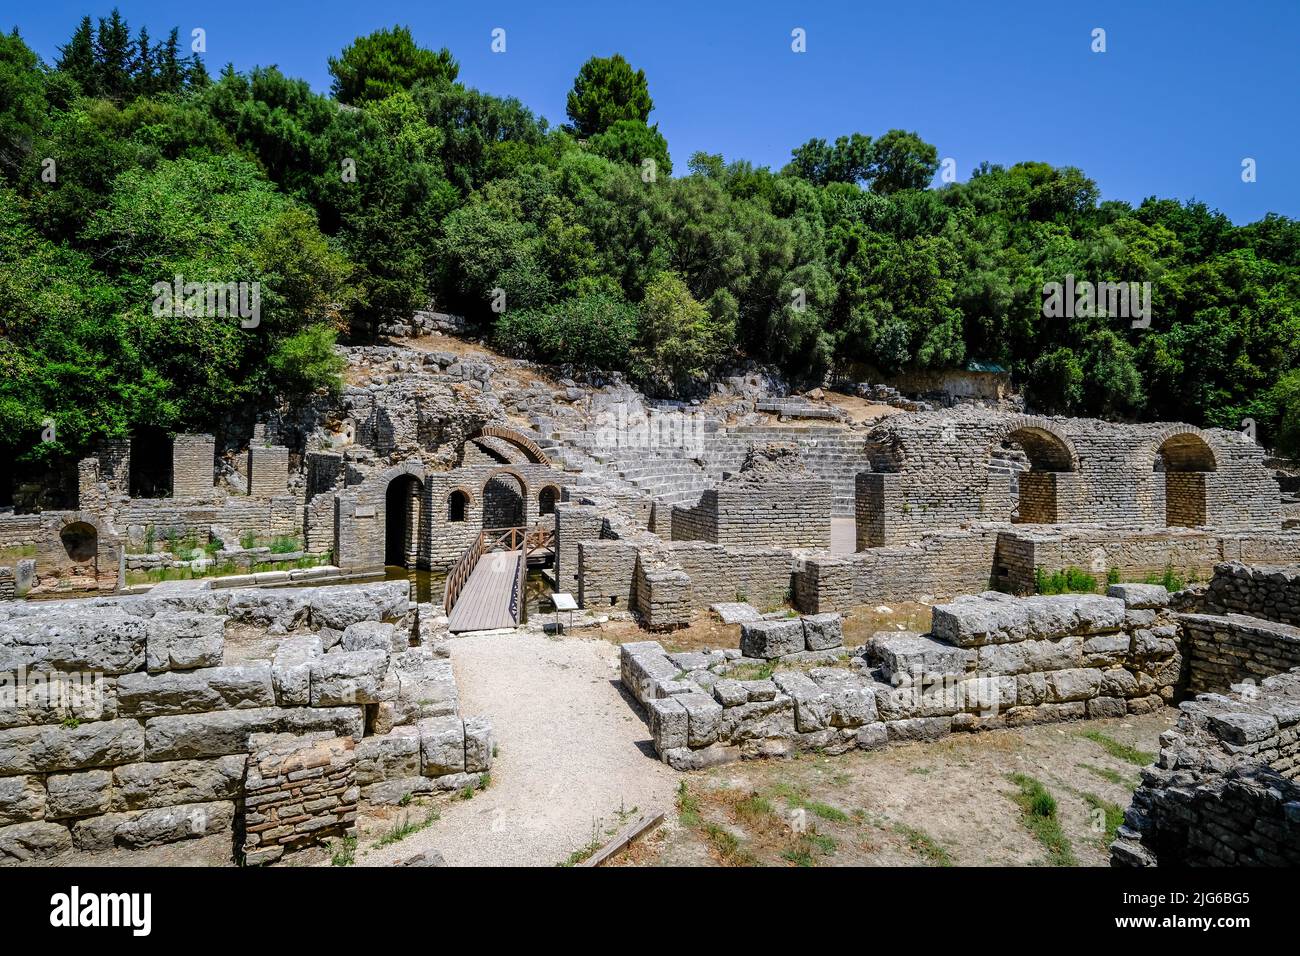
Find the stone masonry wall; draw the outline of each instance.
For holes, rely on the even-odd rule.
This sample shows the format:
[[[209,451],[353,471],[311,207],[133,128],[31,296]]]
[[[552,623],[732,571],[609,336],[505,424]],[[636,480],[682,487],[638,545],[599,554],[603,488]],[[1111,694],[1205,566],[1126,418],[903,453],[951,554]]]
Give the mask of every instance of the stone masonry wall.
[[[1292,625],[1300,625],[1300,566],[1250,566],[1237,562],[1225,562],[1216,566],[1214,575],[1207,589],[1204,600],[1206,610],[1217,614],[1236,613]]]
[[[1111,717],[1157,710],[1173,697],[1183,665],[1176,626],[1166,609],[1168,594],[1160,586],[1115,586],[1111,598],[1094,595],[1017,598],[991,591],[935,607],[932,634],[879,633],[860,655],[839,654],[842,665],[776,672],[770,680],[734,680],[727,675],[737,667],[796,654],[819,653],[834,661],[839,640],[823,640],[831,614],[742,625],[741,656],[667,655],[656,641],[622,647],[622,683],[648,708],[651,733],[662,758],[682,770],[738,758],[776,755],[811,748],[833,753],[898,741],[935,739],[957,730],[976,730],[1091,717]]]
[[[173,440],[173,497],[178,499],[191,498],[211,498],[214,494],[215,440],[212,435],[193,434],[189,435],[176,435]]]
[[[1183,703],[1177,726],[1161,735],[1161,749],[1155,765],[1142,770],[1142,779],[1110,851],[1114,866],[1300,866],[1300,670],[1292,670],[1230,693],[1211,694]]]
[[[130,599],[103,598],[64,602],[11,602],[0,608],[0,859],[45,859],[67,851],[146,846],[230,831],[234,848],[236,819],[250,825],[246,764],[265,734],[317,735],[355,742],[357,783],[375,802],[395,802],[407,793],[470,787],[490,764],[491,731],[486,722],[458,717],[458,697],[445,649],[425,639],[420,610],[410,603],[407,581],[357,586],[277,589],[178,590]],[[226,623],[261,629],[273,649],[268,659],[226,658]],[[317,822],[353,800],[329,787],[305,813]],[[255,792],[272,785],[259,770],[251,775]],[[269,826],[277,835],[259,838],[258,851],[288,833]],[[296,813],[275,817],[280,828]],[[340,769],[351,759],[338,752]]]

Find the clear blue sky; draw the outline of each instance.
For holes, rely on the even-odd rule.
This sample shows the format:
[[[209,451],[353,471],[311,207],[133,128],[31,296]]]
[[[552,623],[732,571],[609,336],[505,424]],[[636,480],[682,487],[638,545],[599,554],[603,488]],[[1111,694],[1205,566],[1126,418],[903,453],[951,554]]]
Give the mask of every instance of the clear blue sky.
[[[1274,211],[1300,218],[1300,3],[1295,0],[1070,2],[1066,0],[781,3],[735,2],[408,2],[337,0],[294,2],[121,0],[119,7],[134,29],[146,24],[155,38],[171,27],[206,29],[210,72],[231,61],[238,69],[273,64],[327,92],[327,59],[357,35],[399,22],[409,26],[423,46],[448,46],[461,64],[461,81],[491,93],[514,95],[554,124],[563,122],[565,96],[586,57],[620,52],[648,75],[657,121],[679,170],[701,149],[780,168],[796,145],[816,135],[830,139],[855,130],[875,136],[893,126],[914,130],[956,162],[960,180],[981,160],[1007,164],[1026,159],[1080,167],[1100,185],[1104,197],[1137,202],[1149,195],[1202,200],[1241,223]],[[14,26],[49,61],[83,15],[104,16],[113,4],[78,0],[42,0],[0,12],[0,27]],[[1241,182],[1242,158],[1257,160],[1258,182]],[[491,53],[491,30],[506,29],[507,53]],[[791,52],[791,30],[807,31],[807,53]],[[1091,31],[1106,29],[1107,53],[1091,52]]]

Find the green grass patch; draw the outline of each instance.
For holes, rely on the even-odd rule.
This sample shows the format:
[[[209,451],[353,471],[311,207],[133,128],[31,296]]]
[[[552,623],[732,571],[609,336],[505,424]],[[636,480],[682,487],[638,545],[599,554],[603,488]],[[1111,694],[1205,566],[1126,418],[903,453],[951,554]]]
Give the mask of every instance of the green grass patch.
[[[784,799],[790,808],[801,808],[822,819],[833,822],[847,822],[850,818],[849,814],[842,810],[826,803],[808,798],[803,791],[788,784],[778,783],[772,788],[773,792]]]
[[[1130,788],[1134,785],[1117,771],[1087,763],[1080,763],[1079,767],[1088,771],[1101,779],[1113,784]]]
[[[1118,827],[1124,822],[1124,809],[1116,804],[1086,791],[1081,796],[1093,811],[1093,825],[1102,837],[1104,845],[1108,845],[1115,840]],[[1096,825],[1102,823],[1104,830]]]
[[[1156,755],[1150,752],[1144,751],[1116,740],[1097,730],[1088,730],[1079,735],[1102,746],[1111,757],[1139,766],[1147,766],[1153,762]]]
[[[925,831],[899,822],[893,826],[893,831],[905,839],[910,849],[918,854],[934,865],[945,867],[953,865],[952,857],[946,849]]]
[[[762,664],[740,664],[725,673],[726,678],[742,681],[753,680],[767,680],[771,678],[775,670],[776,665],[774,661],[769,661]]]
[[[1060,825],[1056,800],[1041,781],[1024,774],[1017,773],[1009,775],[1009,779],[1020,789],[1015,798],[1022,811],[1022,818],[1025,825],[1047,851],[1049,863],[1056,866],[1073,866],[1077,864],[1071,845]]]
[[[1074,566],[1050,574],[1041,566],[1035,568],[1035,592],[1042,595],[1050,595],[1066,593],[1089,593],[1098,591],[1098,583],[1094,576]]]

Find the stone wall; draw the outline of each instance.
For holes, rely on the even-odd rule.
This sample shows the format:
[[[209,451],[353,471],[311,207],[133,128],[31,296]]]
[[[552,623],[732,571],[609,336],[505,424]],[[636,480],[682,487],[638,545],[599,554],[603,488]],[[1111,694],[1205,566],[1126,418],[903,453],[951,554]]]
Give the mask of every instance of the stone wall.
[[[647,708],[651,732],[662,759],[682,770],[738,758],[779,755],[806,748],[833,753],[898,741],[935,739],[957,730],[980,730],[1034,723],[1152,712],[1173,698],[1182,669],[1178,627],[1167,610],[1168,594],[1160,586],[1117,586],[1109,598],[1096,595],[1017,598],[991,591],[935,607],[931,634],[882,632],[858,653],[839,652],[838,615],[823,615],[742,625],[741,654],[666,654],[656,641],[622,646],[622,683]],[[735,669],[793,656],[840,665],[776,671],[770,680],[737,680],[729,676]]]
[[[345,835],[355,827],[359,791],[355,781],[355,740],[350,737],[337,737],[324,734],[255,734],[250,738],[243,792],[242,812],[236,822],[236,832],[243,837],[244,862],[248,865],[272,864],[286,852],[321,843],[331,837]]]
[[[1240,562],[1230,561],[1217,565],[1204,597],[1205,610],[1219,614],[1236,613],[1292,625],[1300,625],[1300,566],[1249,566]]]
[[[345,754],[355,743],[356,782],[375,802],[396,802],[408,793],[471,787],[491,762],[490,725],[457,716],[458,698],[445,648],[423,624],[405,581],[360,586],[278,589],[175,590],[137,598],[6,604],[0,612],[0,803],[0,860],[46,858],[67,851],[143,846],[230,832],[233,850],[249,845],[263,859],[304,839],[325,821],[347,822],[351,784],[336,792],[353,759]],[[257,809],[270,792],[314,773],[248,767],[249,760],[279,760],[266,750],[264,734],[321,735],[345,742],[327,745],[331,782],[296,814],[292,801],[262,820]],[[265,657],[227,649],[226,624],[258,629]],[[414,750],[414,760],[388,757]]]
[[[1183,703],[1177,726],[1161,735],[1161,748],[1156,764],[1143,770],[1142,779],[1111,849],[1111,863],[1116,866],[1300,866],[1300,679],[1300,670],[1292,670],[1238,691],[1208,695]]]
[[[735,547],[829,548],[833,502],[833,486],[828,480],[810,479],[798,481],[727,481],[718,488],[704,491],[698,505],[692,508],[674,507],[672,511],[672,539],[677,540],[699,540]]]
[[[1217,691],[1237,682],[1256,681],[1300,665],[1300,628],[1243,615],[1182,614],[1179,618],[1184,631],[1189,664],[1188,689],[1194,692]]]

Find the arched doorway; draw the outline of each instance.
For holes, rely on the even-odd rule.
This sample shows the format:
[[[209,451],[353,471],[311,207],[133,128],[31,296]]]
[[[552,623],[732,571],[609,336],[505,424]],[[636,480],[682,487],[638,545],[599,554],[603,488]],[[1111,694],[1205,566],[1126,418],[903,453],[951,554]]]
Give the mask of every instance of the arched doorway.
[[[403,474],[392,479],[385,492],[385,565],[414,569],[418,562],[421,519],[422,482],[413,475]]]
[[[1076,459],[1070,447],[1062,437],[1046,428],[1033,425],[1024,425],[1009,432],[991,452],[989,465],[990,481],[1005,480],[1011,505],[1010,521],[1019,524],[1051,524],[1062,520],[1058,496],[1059,474],[1076,471]]]
[[[1216,471],[1217,465],[1212,449],[1199,435],[1189,432],[1169,436],[1158,447],[1153,470],[1164,474],[1165,499],[1165,526],[1170,527],[1200,527],[1207,525],[1206,488],[1206,474]]]
[[[94,527],[86,522],[73,522],[60,530],[60,540],[67,558],[73,567],[88,569],[92,575],[97,575],[98,533]]]
[[[526,520],[527,491],[521,479],[513,473],[505,472],[490,478],[486,483],[483,490],[483,528],[522,527]]]
[[[547,485],[540,492],[538,498],[538,516],[554,515],[556,505],[560,497],[560,493],[559,488],[553,485]]]
[[[452,491],[448,497],[447,508],[447,522],[462,522],[466,520],[469,502],[469,497],[465,491],[458,489]]]

